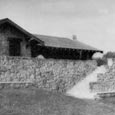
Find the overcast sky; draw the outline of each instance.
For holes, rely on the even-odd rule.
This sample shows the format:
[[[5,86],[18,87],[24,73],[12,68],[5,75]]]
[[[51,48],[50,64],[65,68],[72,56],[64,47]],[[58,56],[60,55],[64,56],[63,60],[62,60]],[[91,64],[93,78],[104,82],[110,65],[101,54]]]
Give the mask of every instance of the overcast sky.
[[[47,35],[60,36],[72,38],[72,34],[77,35],[78,40],[93,46],[102,50],[107,51],[112,50],[110,51],[115,51],[115,0],[0,0],[0,18],[6,18],[6,17],[11,19],[28,31],[32,33],[42,34]]]

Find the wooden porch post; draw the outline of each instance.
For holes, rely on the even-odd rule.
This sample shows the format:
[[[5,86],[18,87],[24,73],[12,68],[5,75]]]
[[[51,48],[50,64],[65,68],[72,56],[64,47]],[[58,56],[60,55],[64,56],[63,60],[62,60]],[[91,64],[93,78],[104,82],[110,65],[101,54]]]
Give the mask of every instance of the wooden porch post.
[[[80,50],[80,59],[82,59],[82,50]]]

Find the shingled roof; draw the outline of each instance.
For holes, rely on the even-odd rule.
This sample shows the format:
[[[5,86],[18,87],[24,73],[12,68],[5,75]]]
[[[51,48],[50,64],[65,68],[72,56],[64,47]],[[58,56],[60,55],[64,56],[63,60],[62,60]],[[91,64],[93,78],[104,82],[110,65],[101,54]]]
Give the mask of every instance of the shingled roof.
[[[77,40],[73,40],[68,38],[60,37],[51,36],[41,35],[33,35],[35,36],[39,39],[44,42],[44,45],[50,47],[65,48],[75,49],[86,50],[90,50],[102,52],[102,51],[97,49],[93,47],[83,43]]]
[[[8,23],[12,25],[21,31],[25,34],[29,36],[30,38],[31,36],[31,40],[34,39],[41,43],[42,45],[44,44],[45,46],[52,47],[63,48],[76,49],[85,50],[89,50],[101,52],[103,51],[97,49],[93,47],[83,43],[77,40],[73,40],[68,38],[60,37],[51,36],[41,35],[35,35],[28,32],[24,29],[15,23],[11,20],[7,18],[0,20],[0,25],[4,23]]]

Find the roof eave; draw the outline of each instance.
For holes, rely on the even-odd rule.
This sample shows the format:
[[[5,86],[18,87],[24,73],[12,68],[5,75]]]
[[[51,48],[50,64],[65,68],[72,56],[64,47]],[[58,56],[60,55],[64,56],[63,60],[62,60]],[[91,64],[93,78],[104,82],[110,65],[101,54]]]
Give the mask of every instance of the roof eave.
[[[8,22],[9,23],[21,31],[29,37],[30,37],[30,39],[34,38],[34,39],[43,44],[44,42],[43,41],[39,39],[35,36],[24,29],[14,22],[8,18],[7,18],[0,20],[0,24],[2,24]]]

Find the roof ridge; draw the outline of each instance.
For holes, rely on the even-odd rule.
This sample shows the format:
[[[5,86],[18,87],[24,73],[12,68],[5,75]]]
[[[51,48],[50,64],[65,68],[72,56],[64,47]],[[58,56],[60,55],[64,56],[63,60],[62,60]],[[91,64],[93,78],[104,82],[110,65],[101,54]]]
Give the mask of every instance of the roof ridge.
[[[35,35],[39,36],[52,37],[61,38],[68,39],[73,40],[68,37],[64,37],[52,35],[48,35],[36,34],[32,34]]]
[[[0,20],[0,24],[7,23],[7,22],[15,27],[27,35],[33,37],[37,40],[39,40],[39,42],[43,43],[44,42],[40,40],[35,37],[37,36],[35,36],[29,32],[27,31],[23,28],[10,19],[9,18],[5,18]]]

